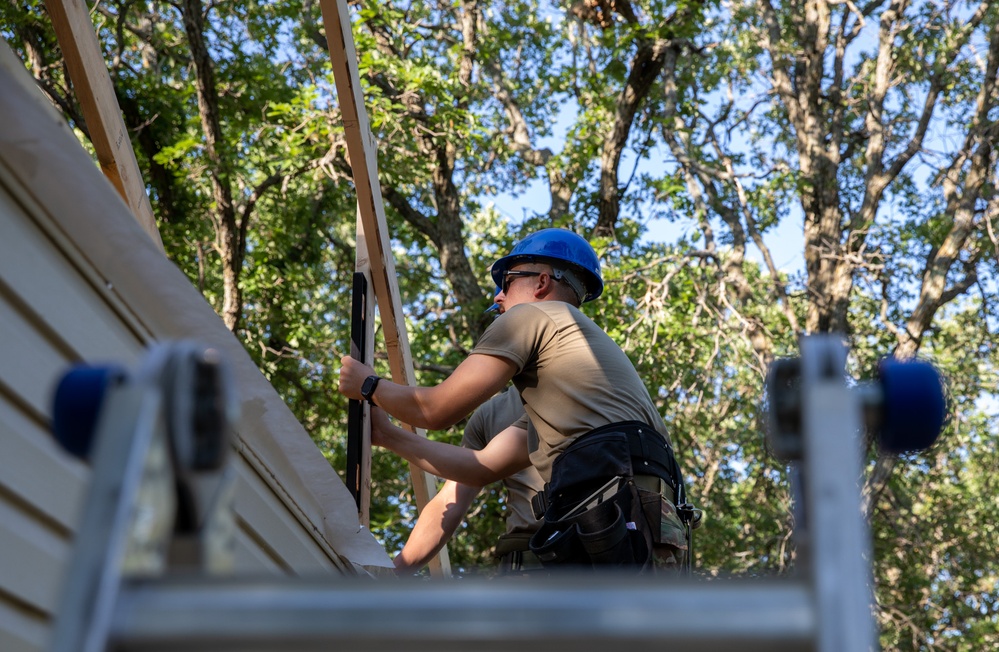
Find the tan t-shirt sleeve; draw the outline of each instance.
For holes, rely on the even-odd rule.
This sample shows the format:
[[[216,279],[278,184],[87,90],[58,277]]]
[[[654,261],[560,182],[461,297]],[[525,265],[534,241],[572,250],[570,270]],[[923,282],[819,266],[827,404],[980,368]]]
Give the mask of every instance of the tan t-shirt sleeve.
[[[526,366],[537,357],[538,352],[544,347],[545,343],[556,336],[556,327],[546,313],[531,304],[520,304],[503,313],[487,328],[471,353],[492,355],[509,360],[516,364],[518,373],[523,372]]]

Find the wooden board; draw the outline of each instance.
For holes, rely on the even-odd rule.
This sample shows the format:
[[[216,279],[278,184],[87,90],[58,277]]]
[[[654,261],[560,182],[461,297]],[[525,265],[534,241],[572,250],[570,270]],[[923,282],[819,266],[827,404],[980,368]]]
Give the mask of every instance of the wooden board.
[[[358,202],[358,210],[361,227],[358,231],[358,251],[363,246],[367,252],[367,259],[382,326],[393,381],[402,384],[414,384],[415,374],[403,314],[388,230],[377,172],[377,145],[371,132],[363,100],[349,13],[345,0],[321,0],[325,30],[332,61],[337,93],[344,124],[348,151]],[[435,477],[410,464],[410,469],[418,510],[422,510],[436,492]],[[450,567],[445,546],[430,564],[432,575],[450,576]],[[423,435],[420,429],[410,429]]]
[[[52,21],[80,105],[103,172],[121,196],[139,223],[162,252],[163,246],[131,143],[93,25],[83,0],[46,0],[45,4]]]

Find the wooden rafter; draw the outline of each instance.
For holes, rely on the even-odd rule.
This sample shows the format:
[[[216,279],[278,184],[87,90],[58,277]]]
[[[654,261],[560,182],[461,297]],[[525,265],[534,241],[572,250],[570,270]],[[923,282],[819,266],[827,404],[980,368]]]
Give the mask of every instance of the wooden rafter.
[[[112,82],[101,52],[95,29],[83,0],[46,0],[45,4],[51,19],[102,170],[129,208],[136,219],[160,250],[164,251],[162,242],[138,165],[121,113]]]
[[[359,78],[356,53],[346,0],[321,0],[323,18],[346,135],[347,146],[358,203],[359,226],[358,231],[358,270],[368,269],[379,311],[393,381],[402,384],[414,384],[415,373],[404,321],[394,262],[377,171],[377,144],[370,129]],[[410,469],[418,510],[422,510],[436,492],[435,477],[410,464]],[[438,576],[451,574],[446,546],[430,564],[431,572]],[[413,431],[425,436],[421,430],[408,426]]]

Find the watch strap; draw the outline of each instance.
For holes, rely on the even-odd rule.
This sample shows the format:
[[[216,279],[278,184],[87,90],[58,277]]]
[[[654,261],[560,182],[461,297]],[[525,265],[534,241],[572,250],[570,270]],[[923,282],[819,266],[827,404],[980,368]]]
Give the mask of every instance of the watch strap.
[[[375,374],[365,379],[364,383],[362,384],[361,393],[363,398],[371,404],[374,405],[372,398],[374,393],[381,378]]]

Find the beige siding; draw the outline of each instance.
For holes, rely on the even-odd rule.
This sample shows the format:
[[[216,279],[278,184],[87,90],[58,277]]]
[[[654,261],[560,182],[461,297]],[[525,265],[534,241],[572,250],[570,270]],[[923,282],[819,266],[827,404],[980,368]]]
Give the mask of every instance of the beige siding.
[[[44,648],[49,636],[48,620],[36,612],[17,607],[8,600],[0,600],[0,650],[7,652],[33,652]]]
[[[255,471],[246,465],[241,458],[236,465],[238,473],[236,491],[240,530],[244,531],[249,537],[259,542],[257,547],[261,553],[266,553],[275,563],[291,572],[302,574],[322,569],[329,565],[329,558],[305,537],[300,523],[292,517],[271,490],[261,484]]]
[[[0,146],[0,651],[43,649],[52,624],[64,570],[69,561],[90,474],[89,466],[64,454],[49,434],[53,391],[61,374],[75,362],[137,364],[146,345],[166,339],[193,338],[220,349],[232,361],[246,417],[238,430],[234,461],[237,473],[236,567],[240,573],[355,574],[392,567],[387,554],[368,532],[359,527],[356,510],[347,490],[246,354],[186,278],[156,250],[61,121],[23,78],[4,43],[0,41]]]
[[[0,488],[38,512],[38,518],[44,518],[68,535],[76,526],[76,519],[83,501],[88,471],[84,463],[64,454],[42,424],[28,418],[24,412],[8,401],[0,399]]]
[[[32,608],[45,613],[52,613],[56,606],[63,568],[68,556],[70,544],[65,537],[34,517],[30,508],[6,501],[0,501],[0,548],[3,552],[4,563],[0,567],[0,585],[4,592],[12,594]]]
[[[127,365],[136,361],[141,342],[121,316],[125,306],[108,306],[104,295],[96,293],[94,286],[102,281],[73,262],[60,254],[53,241],[25,214],[24,209],[9,195],[0,193],[0,213],[10,216],[3,227],[4,235],[0,242],[0,278],[11,294],[21,299],[26,319],[30,319],[33,327],[46,334],[53,347],[64,352],[85,352],[94,360],[114,361]]]

